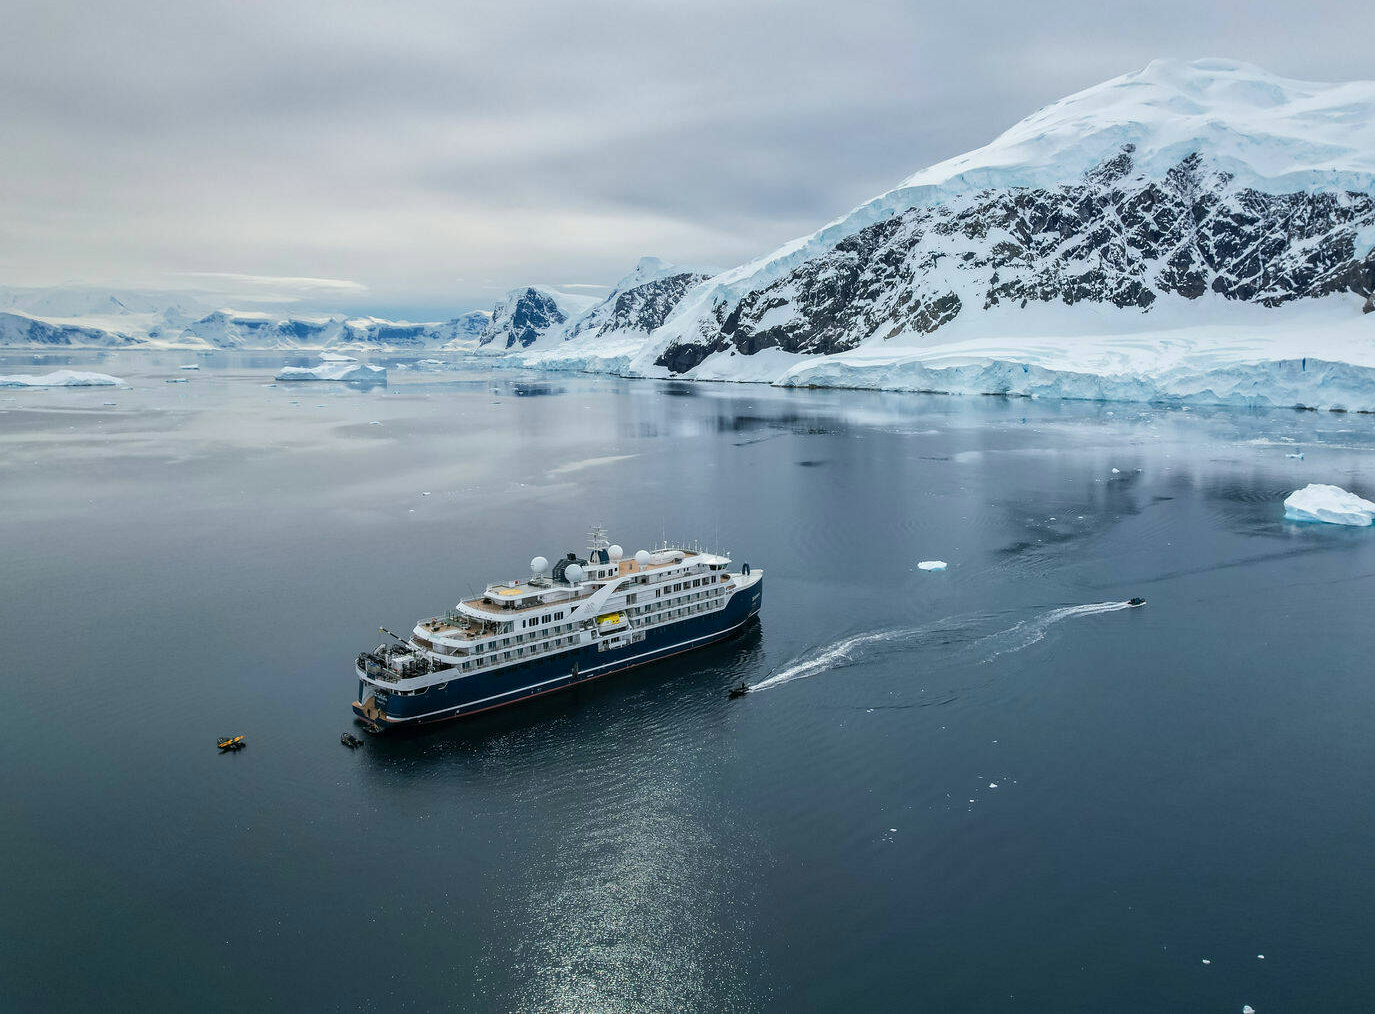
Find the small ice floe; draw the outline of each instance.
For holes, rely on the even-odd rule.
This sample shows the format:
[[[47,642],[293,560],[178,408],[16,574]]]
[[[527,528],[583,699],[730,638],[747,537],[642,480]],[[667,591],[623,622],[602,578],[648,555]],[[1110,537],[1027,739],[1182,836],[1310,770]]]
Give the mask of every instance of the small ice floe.
[[[320,358],[323,362],[329,362],[344,363],[357,361],[355,357],[331,353],[321,353]]]
[[[369,425],[379,425],[383,424],[381,422],[377,420],[372,420],[374,421],[370,421]]]
[[[1257,957],[1260,961],[1265,959],[1265,955],[1261,954],[1258,954]]]
[[[1242,1014],[1256,1014],[1255,1010],[1248,1004],[1242,1006]]]
[[[107,374],[68,370],[64,369],[41,375],[20,375],[0,376],[0,388],[9,387],[70,387],[93,386],[116,386],[125,384],[124,380]]]
[[[381,382],[386,380],[386,369],[350,360],[346,362],[329,361],[315,367],[285,367],[274,377],[278,381],[335,381],[358,382]]]
[[[894,827],[889,829],[890,833],[895,833],[898,829]]]
[[[423,491],[419,494],[424,497],[432,496],[432,491]]]
[[[1120,474],[1120,470],[1118,468],[1114,467],[1111,470],[1111,474]]]
[[[923,571],[942,571],[946,569],[948,565],[945,561],[937,560],[927,560],[918,562],[917,568]]]
[[[997,789],[999,785],[995,782],[990,782],[988,786],[989,789]]]
[[[183,370],[194,371],[198,371],[200,368],[199,364],[187,364],[179,366],[179,369]]]
[[[1298,452],[1296,453],[1286,453],[1285,457],[1289,459],[1304,460],[1304,452]]]
[[[1294,521],[1319,522],[1360,527],[1370,527],[1375,519],[1375,504],[1337,486],[1326,484],[1311,484],[1293,493],[1284,502],[1285,518]]]
[[[1203,960],[1202,958],[1202,963],[1206,965],[1210,965],[1211,963],[1210,959],[1208,959],[1204,958]]]
[[[189,378],[170,378],[165,381],[167,383],[189,383]]]

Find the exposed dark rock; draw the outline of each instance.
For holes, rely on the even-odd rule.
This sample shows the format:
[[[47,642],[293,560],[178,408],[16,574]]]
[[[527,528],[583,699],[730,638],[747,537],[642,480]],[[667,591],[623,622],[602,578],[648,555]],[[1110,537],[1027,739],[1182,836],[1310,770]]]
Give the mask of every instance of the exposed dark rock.
[[[564,323],[568,318],[551,296],[535,288],[527,288],[512,293],[494,309],[491,320],[483,331],[478,344],[486,345],[498,340],[504,348],[528,347],[547,331]]]
[[[600,335],[612,332],[636,331],[647,334],[661,326],[688,290],[706,278],[706,275],[689,272],[683,272],[654,279],[613,294],[608,304],[603,304],[578,321],[565,337],[569,339],[585,335]]]
[[[656,362],[674,372],[685,372],[713,353],[732,348],[747,355],[772,346],[796,353],[829,354],[850,349],[869,338],[936,332],[962,313],[969,293],[978,293],[983,310],[1006,303],[1098,303],[1148,312],[1161,295],[1173,294],[1192,300],[1209,293],[1270,307],[1346,291],[1364,296],[1367,312],[1375,308],[1375,252],[1356,251],[1357,231],[1375,223],[1375,197],[1368,193],[1335,191],[1271,194],[1235,185],[1231,174],[1210,170],[1199,154],[1189,154],[1158,180],[1132,176],[1132,147],[1126,145],[1118,155],[1089,171],[1080,182],[1044,189],[991,189],[959,197],[939,206],[911,209],[864,228],[770,284],[715,307],[715,323],[703,321],[700,335],[666,348]]]

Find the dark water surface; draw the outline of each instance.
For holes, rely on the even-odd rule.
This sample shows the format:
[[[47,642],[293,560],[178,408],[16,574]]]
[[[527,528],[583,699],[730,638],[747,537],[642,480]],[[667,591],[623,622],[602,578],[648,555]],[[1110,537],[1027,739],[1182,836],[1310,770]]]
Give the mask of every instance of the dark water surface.
[[[127,377],[133,390],[0,391],[0,631],[4,693],[0,1007],[465,1009],[488,1011],[924,1009],[928,1010],[1368,1010],[1374,986],[1375,532],[1284,522],[1282,498],[1311,480],[1374,493],[1375,423],[1369,417],[692,385],[508,373],[394,371],[388,388],[268,384],[283,355],[0,356],[0,374],[78,365]],[[353,654],[490,581],[522,575],[528,558],[579,549],[593,520],[631,551],[667,535],[722,547],[767,572],[763,624],[742,638],[533,705],[348,752]],[[218,756],[216,734],[246,732],[242,754]],[[741,678],[768,685],[734,702],[723,691]],[[921,559],[948,560],[944,574],[916,570]],[[1138,593],[1146,609],[1111,608]]]

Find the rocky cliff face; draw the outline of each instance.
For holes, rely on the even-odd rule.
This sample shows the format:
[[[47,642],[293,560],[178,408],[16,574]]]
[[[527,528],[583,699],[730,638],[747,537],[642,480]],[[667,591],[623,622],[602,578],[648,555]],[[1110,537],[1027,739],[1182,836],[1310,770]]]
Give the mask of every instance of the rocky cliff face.
[[[732,349],[748,356],[770,347],[798,353],[831,354],[905,333],[934,334],[961,314],[1003,305],[1102,303],[1148,311],[1161,295],[1176,294],[1192,301],[1209,293],[1273,308],[1298,300],[1349,293],[1369,312],[1375,287],[1375,250],[1358,248],[1358,237],[1375,227],[1375,199],[1371,193],[1341,190],[1270,193],[1237,184],[1230,173],[1210,167],[1200,153],[1189,153],[1158,179],[1136,173],[1130,144],[1071,184],[1041,189],[1018,187],[981,190],[932,207],[912,208],[861,229],[765,285],[717,302],[695,331],[664,347],[655,362],[677,373],[692,369],[713,353]]]
[[[920,348],[989,334],[988,319],[1014,345],[1019,323],[1007,311],[1018,307],[1062,336],[1144,330],[1131,316],[1174,315],[1172,326],[1212,325],[1288,318],[1296,304],[1343,303],[1356,312],[1375,308],[1375,82],[1321,83],[1290,80],[1234,60],[1160,61],[1039,109],[984,147],[929,167],[818,231],[710,280],[686,299],[630,369],[686,373],[713,359],[703,374],[761,379],[768,367],[750,367],[747,357],[769,350],[818,358],[859,352],[873,360],[893,348]]]
[[[639,334],[645,336],[662,326],[688,290],[708,278],[706,274],[677,269],[656,259],[645,258],[635,271],[615,287],[605,301],[570,322],[563,335],[564,340],[584,339],[591,340],[616,334]]]
[[[501,349],[526,349],[545,334],[562,326],[569,318],[552,293],[533,287],[514,290],[494,307],[491,318],[479,338],[479,346],[494,346]]]

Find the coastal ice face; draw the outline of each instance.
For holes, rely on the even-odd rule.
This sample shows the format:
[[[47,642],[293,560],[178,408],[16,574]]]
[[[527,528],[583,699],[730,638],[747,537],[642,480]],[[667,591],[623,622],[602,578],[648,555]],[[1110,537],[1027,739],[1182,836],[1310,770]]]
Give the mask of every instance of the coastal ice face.
[[[942,571],[946,569],[948,565],[945,561],[935,560],[930,560],[926,561],[920,561],[917,565],[918,569],[925,571]]]
[[[65,387],[116,386],[126,384],[123,379],[101,373],[77,371],[63,369],[42,375],[22,375],[0,376],[0,387]]]
[[[1285,518],[1294,521],[1319,522],[1360,527],[1370,527],[1375,517],[1375,504],[1337,486],[1326,484],[1311,484],[1293,493],[1284,502]]]
[[[329,381],[370,382],[386,380],[386,369],[363,363],[349,362],[326,362],[316,367],[285,367],[274,378],[279,381]]]

